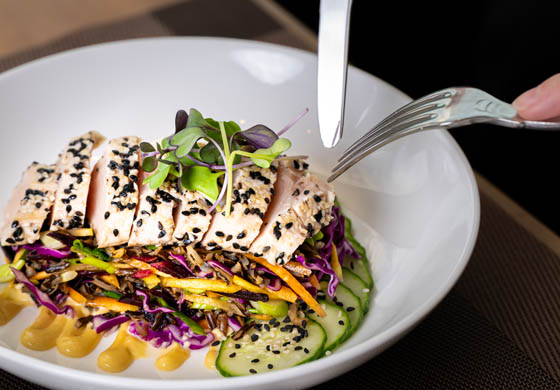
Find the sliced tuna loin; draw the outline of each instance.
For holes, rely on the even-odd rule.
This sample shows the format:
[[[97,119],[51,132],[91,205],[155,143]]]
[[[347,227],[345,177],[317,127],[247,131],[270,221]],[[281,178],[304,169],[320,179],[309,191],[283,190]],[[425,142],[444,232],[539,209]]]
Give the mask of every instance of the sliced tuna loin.
[[[51,230],[57,230],[63,228],[69,229],[82,227],[85,221],[85,217],[87,201],[91,178],[91,154],[94,148],[104,141],[104,137],[96,131],[91,131],[87,133],[72,139],[65,150],[60,154],[56,166],[56,172],[58,176],[58,185],[51,220]]]
[[[20,182],[14,190],[4,213],[4,222],[0,232],[1,245],[17,245],[33,243],[39,239],[39,235],[41,228],[49,213],[55,199],[55,193],[57,186],[56,174],[54,165],[45,165],[37,163],[33,163],[24,173]]]
[[[139,198],[137,181],[139,173],[139,148],[140,138],[130,136],[110,140],[101,160],[95,166],[93,171],[88,200],[87,216],[96,236],[98,247],[102,248],[119,245],[128,242]]]
[[[220,249],[236,252],[246,252],[258,234],[273,194],[277,168],[276,163],[269,169],[265,169],[253,166],[239,169],[233,173],[233,192],[231,213],[226,217],[224,212],[215,214],[209,229],[202,242],[202,246],[209,250]]]
[[[278,170],[278,179],[275,186],[275,194],[270,207],[265,217],[264,225],[259,235],[250,247],[250,251],[257,256],[262,257],[271,263],[281,265],[289,261],[290,257],[306,238],[315,234],[332,220],[331,212],[335,196],[330,186],[314,176],[301,170],[300,165],[292,167],[282,163]]]
[[[148,184],[140,185],[140,194],[139,205],[137,214],[128,245],[129,247],[151,245],[161,246],[169,243],[172,239],[172,235],[175,227],[173,217],[174,199],[172,195],[163,188],[152,190]],[[142,172],[140,183],[151,174]]]
[[[208,210],[212,206],[199,192],[185,190],[180,191],[174,186],[170,186],[169,193],[173,195],[178,203],[174,211],[174,216],[175,227],[172,238],[172,244],[185,245],[195,244],[201,241],[204,235],[208,229],[212,218]]]

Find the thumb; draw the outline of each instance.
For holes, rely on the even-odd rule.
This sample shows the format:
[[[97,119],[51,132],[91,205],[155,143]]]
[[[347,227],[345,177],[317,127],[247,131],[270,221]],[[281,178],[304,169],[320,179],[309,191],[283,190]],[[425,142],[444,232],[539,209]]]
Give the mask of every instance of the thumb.
[[[529,120],[545,120],[558,117],[560,116],[560,72],[546,80],[538,86],[527,91],[520,95],[512,104],[522,118]]]

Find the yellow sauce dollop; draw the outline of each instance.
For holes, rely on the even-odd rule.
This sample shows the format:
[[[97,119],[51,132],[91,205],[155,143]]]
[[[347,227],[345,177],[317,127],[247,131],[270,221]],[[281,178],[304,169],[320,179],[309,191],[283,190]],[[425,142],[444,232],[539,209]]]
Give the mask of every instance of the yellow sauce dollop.
[[[175,343],[169,348],[160,356],[156,359],[155,366],[158,370],[165,371],[172,371],[178,369],[190,356],[190,350],[183,348],[180,344]]]
[[[12,285],[7,285],[0,293],[0,326],[6,325],[9,322],[26,306],[33,304],[30,298]]]
[[[125,371],[136,359],[146,356],[146,343],[129,334],[127,330],[129,325],[127,322],[121,325],[116,338],[112,345],[98,356],[98,366],[101,370],[114,373]]]

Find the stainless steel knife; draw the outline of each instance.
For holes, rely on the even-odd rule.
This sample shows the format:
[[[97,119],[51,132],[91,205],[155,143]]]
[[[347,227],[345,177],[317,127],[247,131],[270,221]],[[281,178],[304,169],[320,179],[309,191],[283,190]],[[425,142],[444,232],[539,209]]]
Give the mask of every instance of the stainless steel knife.
[[[344,120],[344,112],[346,92],[348,42],[350,15],[352,0],[321,0],[320,7],[319,41],[318,50],[318,118],[321,137],[324,147],[333,148],[338,142],[342,135]]]

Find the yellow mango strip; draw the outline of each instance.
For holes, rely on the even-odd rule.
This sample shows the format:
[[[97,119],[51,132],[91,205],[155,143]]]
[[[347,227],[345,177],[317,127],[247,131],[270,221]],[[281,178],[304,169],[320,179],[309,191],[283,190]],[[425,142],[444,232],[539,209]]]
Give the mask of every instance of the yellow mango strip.
[[[222,299],[211,298],[207,296],[199,295],[188,295],[183,298],[189,302],[216,307],[221,309],[227,312],[231,310],[231,305],[226,301],[220,300]]]
[[[149,289],[153,289],[155,287],[160,283],[160,279],[153,273],[148,276],[142,279],[146,284]]]
[[[79,228],[75,229],[71,229],[67,231],[73,236],[76,237],[89,237],[94,235],[93,229],[91,228]]]
[[[206,295],[211,298],[214,298],[218,299],[222,296],[214,292],[210,291],[206,291]]]
[[[322,307],[318,303],[293,275],[283,268],[277,265],[270,264],[266,259],[247,254],[246,256],[261,265],[267,268],[279,277],[310,307],[321,317],[325,317],[326,313]]]
[[[126,249],[124,248],[120,248],[112,253],[111,256],[113,258],[122,258],[126,252]]]
[[[20,260],[27,252],[27,250],[25,249],[20,249],[16,254],[14,257],[12,264],[14,264]],[[7,262],[9,261],[6,258]]]
[[[31,277],[31,280],[42,280],[47,278],[51,276],[51,274],[44,271],[40,271]]]
[[[250,317],[251,318],[258,320],[267,321],[271,320],[273,317],[269,315],[263,314],[251,314]]]
[[[117,278],[116,275],[112,274],[108,275],[102,275],[100,278],[100,279],[109,284],[117,288],[118,289],[120,289],[120,286]]]
[[[80,293],[74,289],[68,286],[67,286],[69,297],[75,301],[77,303],[81,304],[85,304],[87,301],[87,299]]]
[[[137,306],[124,303],[112,298],[106,297],[96,297],[92,300],[88,301],[89,305],[97,307],[102,307],[112,311],[118,312],[135,311],[140,310]]]
[[[235,275],[233,278],[233,283],[248,291],[256,293],[266,294],[270,297],[274,299],[279,299],[294,303],[297,299],[297,295],[292,291],[284,286],[278,291],[274,291],[267,288],[263,289]]]
[[[337,251],[337,249],[333,241],[332,245],[331,260],[331,265],[340,282],[343,282],[343,277],[342,268],[339,261]]]
[[[242,289],[238,286],[232,285],[228,285],[225,281],[219,280],[188,278],[185,279],[169,278],[166,277],[161,279],[163,287],[168,287],[199,290],[208,290],[212,291],[230,293],[234,293]]]
[[[309,278],[309,280],[313,287],[317,289],[317,290],[321,290],[321,287],[319,282],[317,278],[313,273]]]

